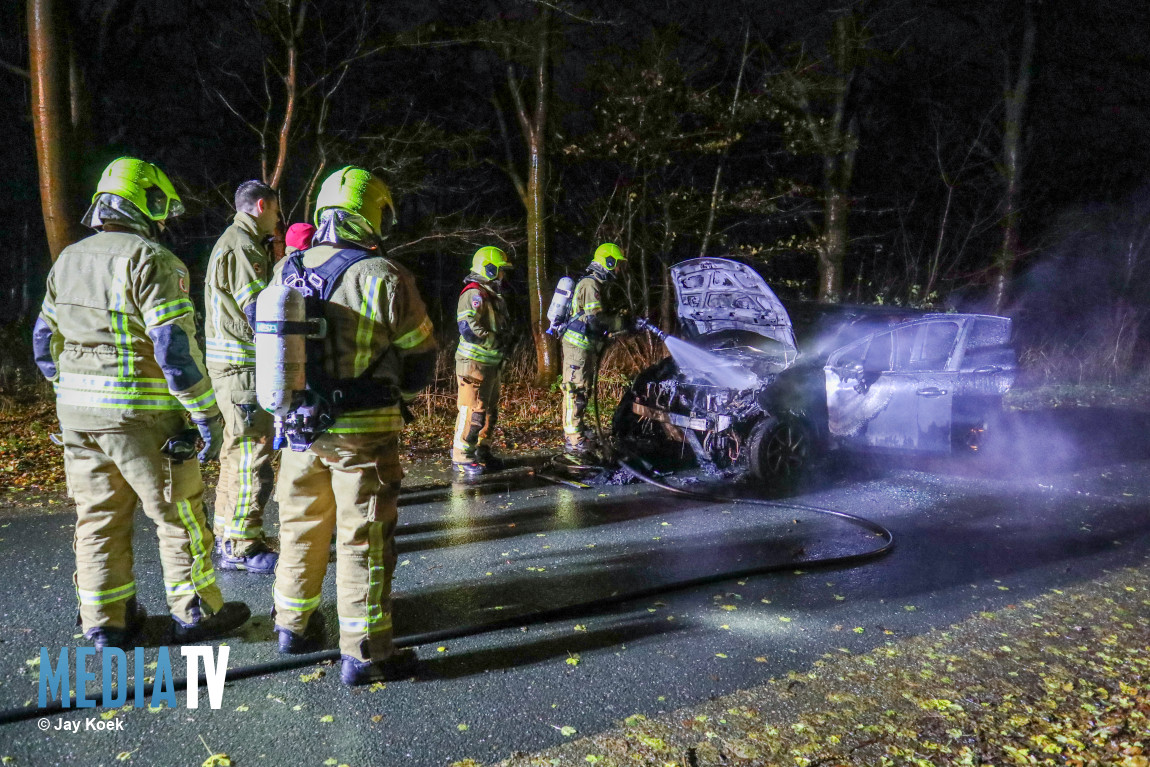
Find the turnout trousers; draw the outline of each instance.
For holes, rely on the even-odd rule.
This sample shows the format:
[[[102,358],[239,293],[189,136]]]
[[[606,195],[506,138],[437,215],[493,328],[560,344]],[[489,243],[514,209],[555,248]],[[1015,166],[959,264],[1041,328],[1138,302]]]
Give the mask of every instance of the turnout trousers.
[[[256,392],[242,387],[253,379],[250,374],[213,375],[213,385],[224,422],[224,434],[220,457],[220,470],[215,499],[213,527],[215,536],[221,541],[232,541],[232,554],[243,557],[254,543],[264,538],[263,513],[274,486],[274,452],[271,446],[274,429],[274,417],[258,406]]]
[[[562,362],[561,387],[563,398],[563,425],[566,449],[571,452],[582,452],[592,449],[597,441],[594,431],[587,422],[586,411],[590,394],[594,387],[599,354],[596,348],[585,349],[565,341],[562,344]]]
[[[223,603],[210,556],[214,538],[206,523],[202,502],[203,484],[196,458],[175,464],[160,451],[168,439],[180,433],[187,426],[181,411],[161,414],[152,424],[122,432],[92,432],[63,429],[65,467],[69,492],[76,504],[77,515],[74,542],[76,569],[74,577],[84,632],[96,627],[124,628],[128,600],[135,596],[132,542],[134,514],[138,501],[156,527],[168,607],[172,615],[187,625],[219,610]]]
[[[476,460],[477,450],[482,447],[488,447],[497,423],[501,381],[501,364],[491,365],[456,356],[456,373],[458,388],[457,400],[458,412],[453,441],[452,458],[453,463],[468,463]]]
[[[321,591],[328,564],[333,530],[336,536],[336,583],[341,653],[362,660],[382,661],[394,652],[391,607],[391,586],[397,559],[395,540],[398,492],[402,475],[398,457],[398,432],[335,434],[325,433],[305,452],[284,451],[276,490],[280,511],[280,555],[274,583],[275,624],[302,635],[321,600]]]

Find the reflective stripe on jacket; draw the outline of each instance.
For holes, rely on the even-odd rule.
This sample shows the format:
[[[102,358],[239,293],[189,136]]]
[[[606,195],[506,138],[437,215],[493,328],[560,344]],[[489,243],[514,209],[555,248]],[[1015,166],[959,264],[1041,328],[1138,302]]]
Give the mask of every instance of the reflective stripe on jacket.
[[[504,358],[502,345],[509,330],[509,320],[505,301],[499,293],[485,281],[473,274],[466,279],[468,283],[474,282],[477,286],[469,287],[462,292],[457,303],[457,322],[461,335],[456,351],[456,359],[469,359],[487,365],[499,364]]]
[[[593,272],[581,278],[576,285],[572,298],[571,313],[572,318],[562,338],[563,341],[579,348],[589,350],[603,341],[608,333],[618,331],[622,326],[622,321],[617,311],[604,306],[605,285],[602,279]]]
[[[213,247],[205,278],[205,335],[206,361],[209,372],[214,376],[240,373],[251,379],[239,388],[254,390],[255,345],[253,332],[245,313],[266,285],[272,268],[272,257],[262,242],[262,235],[253,216],[240,211]]]
[[[208,416],[219,413],[195,335],[193,306],[188,296],[188,269],[166,248],[136,233],[100,232],[64,249],[48,276],[47,291],[37,325],[47,328],[47,347],[55,368],[50,376],[57,394],[57,409],[62,427],[80,431],[116,431],[146,420],[148,412],[183,409]]]

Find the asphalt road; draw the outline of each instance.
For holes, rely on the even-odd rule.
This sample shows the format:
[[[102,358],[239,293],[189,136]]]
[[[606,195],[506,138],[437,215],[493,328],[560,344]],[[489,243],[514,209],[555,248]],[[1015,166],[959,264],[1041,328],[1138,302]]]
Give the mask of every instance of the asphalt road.
[[[441,466],[410,466],[401,505],[396,583],[396,632],[402,636],[530,614],[535,611],[753,566],[781,566],[783,571],[640,600],[608,613],[494,632],[418,648],[425,667],[415,681],[388,683],[385,689],[347,689],[338,682],[338,666],[307,682],[312,667],[230,683],[219,710],[186,708],[184,692],[176,709],[118,711],[122,731],[56,731],[57,720],[83,722],[103,709],[50,716],[46,733],[33,720],[0,727],[0,753],[16,765],[200,765],[211,752],[226,752],[238,767],[254,765],[443,765],[465,758],[489,761],[554,745],[573,735],[604,730],[628,715],[669,712],[809,666],[825,653],[858,652],[1007,605],[1141,559],[1150,541],[1150,440],[1146,416],[1080,410],[1026,419],[1023,438],[1001,464],[870,461],[847,468],[830,467],[815,486],[789,501],[841,510],[873,519],[893,530],[897,548],[885,558],[849,568],[819,568],[816,560],[875,548],[882,540],[836,518],[787,509],[685,500],[639,484],[577,490],[546,483],[517,468],[472,487],[451,487]],[[36,704],[39,647],[75,646],[70,506],[10,497],[0,511],[0,709]],[[256,618],[229,642],[231,667],[277,660],[271,628],[271,577],[220,573],[227,598],[247,600]],[[153,616],[164,614],[155,536],[140,512],[136,535],[136,572],[142,601]],[[325,586],[323,611],[334,635],[334,565]],[[158,636],[163,618],[153,618],[148,632]],[[183,661],[175,652],[175,672],[182,676]]]

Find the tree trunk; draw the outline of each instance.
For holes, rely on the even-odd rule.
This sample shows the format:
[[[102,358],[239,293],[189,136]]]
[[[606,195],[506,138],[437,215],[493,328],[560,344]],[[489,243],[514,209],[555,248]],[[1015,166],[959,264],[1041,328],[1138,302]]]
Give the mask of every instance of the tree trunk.
[[[284,41],[287,54],[287,71],[283,78],[285,93],[285,103],[284,114],[278,135],[276,161],[273,169],[266,183],[278,192],[282,181],[286,165],[291,132],[297,107],[298,90],[298,42],[304,31],[306,20],[307,2],[300,3],[298,19],[293,19],[293,2],[288,2],[286,9],[286,22],[287,35]]]
[[[546,312],[552,287],[547,273],[545,136],[547,124],[547,104],[549,49],[549,11],[545,8],[540,10],[534,79],[535,100],[531,109],[527,108],[512,66],[508,64],[508,82],[528,154],[528,167],[523,192],[523,201],[526,211],[528,300],[531,328],[536,350],[536,380],[539,385],[548,386],[558,374],[560,361],[555,340],[545,332],[548,326]]]
[[[51,259],[55,260],[63,249],[74,240],[76,232],[71,191],[73,178],[71,129],[72,117],[69,88],[69,57],[66,50],[64,24],[66,5],[56,0],[28,0],[27,6],[32,116],[35,138],[42,211]]]
[[[551,287],[547,272],[547,249],[545,211],[545,190],[546,186],[543,133],[541,129],[533,131],[528,147],[529,157],[529,170],[527,176],[527,258],[528,296],[531,324],[537,358],[536,376],[538,385],[549,385],[558,374],[559,368],[556,345],[553,338],[544,332],[547,328],[546,311],[549,300],[547,293]]]
[[[733,137],[727,143],[717,161],[711,194],[711,199],[706,223],[699,253],[700,258],[705,257],[712,237],[720,193],[720,185],[724,165],[729,155],[731,146],[733,142]],[[736,112],[743,77],[748,56],[749,36],[749,24],[745,29],[743,50],[730,110],[731,130],[732,136],[738,132],[735,123]]]
[[[822,302],[837,303],[841,298],[843,279],[843,272],[848,234],[847,217],[849,206],[847,198],[842,190],[828,182],[825,194],[824,207],[824,233],[818,252],[818,300]]]
[[[836,303],[842,299],[844,265],[849,241],[848,214],[850,205],[849,194],[857,148],[858,119],[852,104],[854,82],[861,62],[862,34],[854,15],[844,15],[835,21],[832,42],[832,55],[835,71],[833,114],[825,130],[808,109],[811,135],[823,144],[824,206],[824,229],[818,255],[818,301]]]
[[[660,262],[662,267],[662,291],[660,309],[660,328],[665,332],[670,333],[675,331],[676,303],[670,270],[671,248],[673,243],[671,198],[665,198],[663,205],[663,220],[664,232],[660,250],[661,256]]]
[[[996,313],[1001,313],[1006,309],[1009,286],[1020,251],[1020,222],[1019,199],[1022,168],[1022,125],[1030,84],[1036,33],[1036,25],[1031,6],[1028,2],[1025,8],[1023,38],[1016,72],[1011,71],[1008,55],[1004,63],[1004,115],[1002,176],[1004,182],[1001,225],[1002,239],[1000,248],[995,260],[995,269],[991,289],[992,304]]]

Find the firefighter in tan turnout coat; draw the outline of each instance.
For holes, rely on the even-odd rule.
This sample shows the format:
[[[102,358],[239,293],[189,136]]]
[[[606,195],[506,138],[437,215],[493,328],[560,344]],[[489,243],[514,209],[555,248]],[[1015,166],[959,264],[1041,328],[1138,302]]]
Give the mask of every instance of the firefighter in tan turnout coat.
[[[431,322],[410,272],[382,255],[383,208],[392,209],[389,189],[368,170],[348,166],[326,178],[318,195],[314,244],[297,259],[287,257],[276,266],[274,285],[302,269],[313,270],[349,252],[369,255],[343,270],[323,308],[327,327],[322,364],[324,378],[343,394],[335,422],[304,451],[283,450],[276,495],[280,505],[281,552],[274,585],[275,623],[281,653],[309,652],[322,646],[322,616],[316,617],[333,531],[336,535],[336,583],[343,682],[355,685],[404,675],[415,657],[410,651],[397,653],[392,642],[391,585],[396,563],[395,533],[400,479],[398,442],[406,402],[428,383],[434,371],[436,346]]]
[[[76,504],[75,583],[84,635],[98,647],[130,647],[144,620],[133,574],[132,529],[137,501],[156,527],[173,643],[185,644],[224,635],[248,619],[246,604],[223,601],[210,557],[214,537],[205,523],[202,502],[203,487],[195,450],[196,431],[206,442],[198,457],[203,461],[218,453],[221,437],[219,410],[196,343],[187,267],[156,240],[164,221],[182,212],[181,201],[164,172],[150,163],[127,157],[113,161],[103,172],[83,223],[98,232],[63,250],[48,276],[46,296],[33,335],[38,368],[55,386],[69,492]],[[197,428],[188,433],[188,414]]]
[[[272,439],[273,417],[259,406],[256,398],[254,326],[256,299],[270,277],[273,261],[269,246],[280,216],[277,193],[263,182],[252,180],[239,185],[235,195],[236,218],[214,245],[205,276],[205,319],[206,362],[225,425],[215,502],[214,531],[217,539],[220,569],[274,573],[277,556],[265,543],[262,514],[272,491],[274,479]]]
[[[458,415],[453,439],[452,460],[456,472],[466,477],[476,477],[495,467],[490,447],[498,416],[501,368],[512,337],[506,304],[502,294],[504,271],[514,267],[500,248],[488,246],[479,249],[474,255],[470,274],[466,278],[457,306],[457,321],[460,337],[455,356],[458,391]]]
[[[620,248],[613,243],[604,243],[597,248],[587,272],[576,284],[571,305],[571,318],[562,337],[562,358],[561,387],[563,394],[564,457],[573,463],[598,461],[596,438],[585,418],[590,393],[594,386],[598,362],[610,334],[624,330],[629,324],[624,312],[620,311],[608,288],[625,270],[626,260]]]

